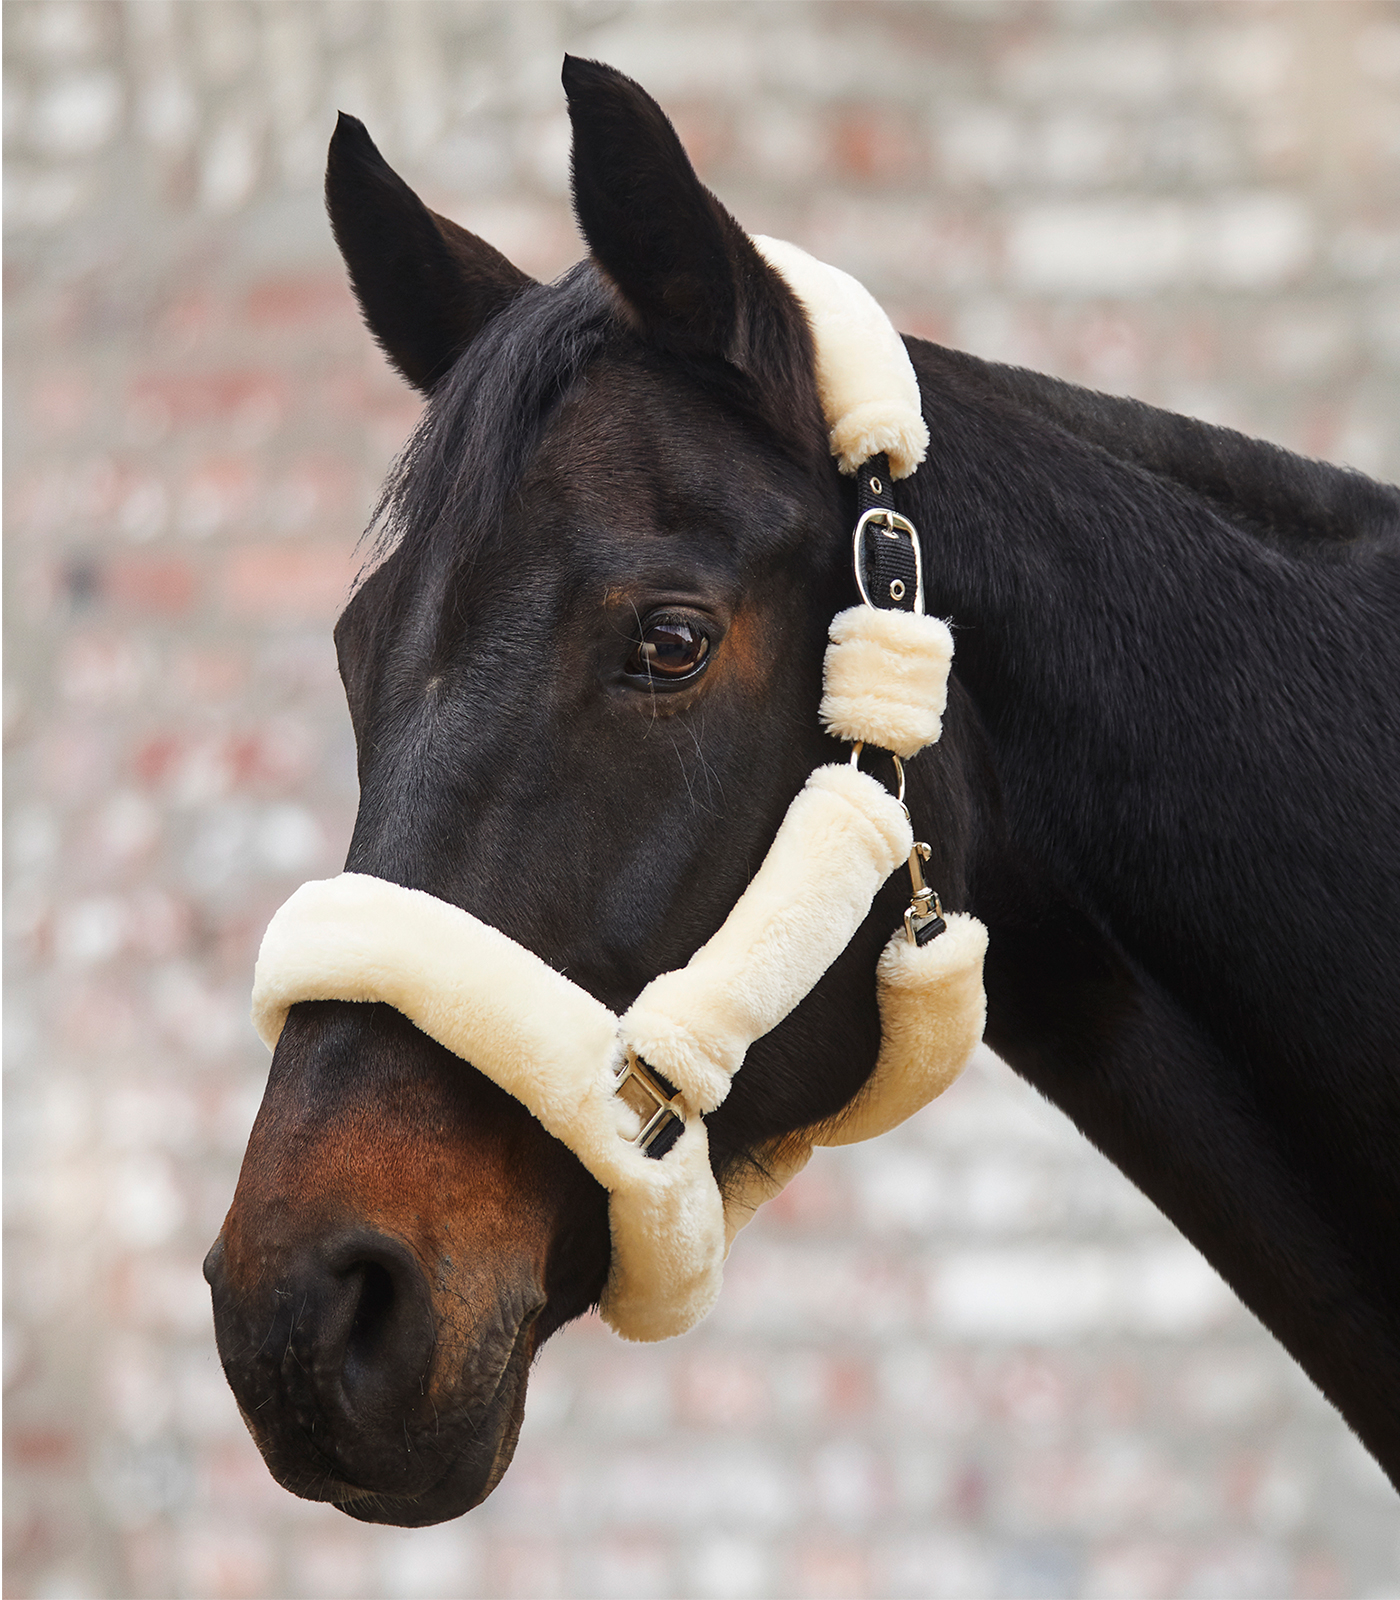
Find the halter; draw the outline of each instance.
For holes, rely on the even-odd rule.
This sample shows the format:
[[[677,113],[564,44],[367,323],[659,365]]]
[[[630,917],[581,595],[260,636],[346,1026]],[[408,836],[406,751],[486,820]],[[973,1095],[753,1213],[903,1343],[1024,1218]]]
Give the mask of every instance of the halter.
[[[710,1309],[720,1290],[723,1260],[737,1231],[804,1166],[814,1146],[856,1142],[893,1128],[949,1085],[980,1041],[985,1013],[981,981],[986,931],[972,916],[944,912],[921,871],[931,849],[914,840],[904,798],[903,762],[939,737],[953,644],[947,624],[925,615],[919,542],[913,526],[895,511],[891,483],[915,471],[929,444],[913,369],[900,338],[869,293],[855,280],[781,241],[757,237],[755,245],[803,303],[814,333],[818,387],[839,467],[858,478],[853,563],[861,604],[838,613],[831,625],[819,715],[828,732],[852,745],[850,761],[817,768],[794,799],[761,866],[716,934],[682,967],[653,979],[620,1018],[533,953],[464,910],[427,894],[354,872],[301,886],[274,915],[260,948],[253,990],[253,1022],[273,1049],[292,1005],[309,999],[385,1002],[522,1102],[608,1191],[612,1257],[600,1313],[624,1337],[649,1340],[684,1332]],[[877,892],[901,860],[911,873],[911,904],[876,965],[882,1040],[875,1068],[859,1095],[837,1116],[757,1151],[742,1179],[721,1196],[710,1167],[704,1116],[722,1103],[750,1045],[778,1025],[813,988],[864,922]],[[858,766],[866,745],[888,752],[895,763],[896,794]]]

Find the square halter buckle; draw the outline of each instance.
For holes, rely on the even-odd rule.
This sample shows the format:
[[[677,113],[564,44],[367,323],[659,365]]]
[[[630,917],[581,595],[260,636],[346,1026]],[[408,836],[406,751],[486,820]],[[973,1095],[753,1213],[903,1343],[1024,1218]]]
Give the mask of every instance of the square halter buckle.
[[[680,1097],[673,1092],[668,1094],[668,1088],[636,1053],[628,1049],[625,1059],[616,1072],[614,1091],[643,1121],[639,1134],[629,1141],[649,1157],[659,1159],[674,1145],[684,1130],[684,1111]]]
[[[923,580],[921,550],[916,530],[910,521],[893,510],[877,506],[863,513],[856,523],[853,535],[853,563],[856,582],[862,602],[875,609],[907,609],[918,615],[924,614]],[[872,597],[867,581],[869,567],[876,563],[867,561],[866,538],[869,529],[880,539],[900,542],[901,563],[907,573],[911,565],[914,590],[911,605],[906,605],[907,592],[905,576],[891,576],[877,595]]]

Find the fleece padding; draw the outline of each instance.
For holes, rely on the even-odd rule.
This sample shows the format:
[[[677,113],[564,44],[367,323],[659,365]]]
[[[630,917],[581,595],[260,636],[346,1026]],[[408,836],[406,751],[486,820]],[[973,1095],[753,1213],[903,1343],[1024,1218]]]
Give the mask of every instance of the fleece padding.
[[[835,1146],[864,1141],[894,1128],[947,1089],[966,1066],[981,1039],[986,1018],[982,971],[987,944],[986,927],[968,914],[948,914],[946,931],[923,948],[909,942],[902,928],[889,941],[876,968],[882,1040],[875,1070],[856,1099],[838,1115],[758,1152],[758,1158],[724,1196],[727,1247],[755,1213],[805,1167],[815,1146]]]
[[[722,1102],[750,1044],[777,1026],[816,984],[867,916],[875,895],[897,863],[907,859],[913,842],[907,813],[880,782],[847,764],[817,768],[793,802],[763,863],[721,928],[682,969],[663,974],[646,986],[621,1021],[622,1041],[675,1085],[700,1112],[709,1112]]]
[[[381,1001],[397,1008],[419,1028],[522,1102],[549,1132],[566,1145],[609,1192],[613,1263],[600,1310],[625,1338],[658,1340],[684,1331],[707,1312],[719,1293],[725,1236],[721,1204],[711,1171],[704,1122],[693,1115],[665,1160],[651,1160],[630,1142],[640,1129],[638,1115],[612,1092],[619,1053],[616,1018],[610,1010],[500,931],[436,897],[364,875],[350,873],[301,886],[275,914],[263,939],[255,974],[252,1017],[263,1041],[274,1048],[291,1005],[304,1000]]]
[[[818,713],[830,733],[846,741],[868,743],[907,758],[939,739],[954,645],[948,625],[936,617],[859,605],[840,612],[832,619],[824,665],[824,694]]]
[[[945,932],[922,947],[910,942],[901,928],[886,945],[876,969],[883,1042],[874,1072],[850,1107],[812,1131],[814,1144],[830,1147],[865,1141],[893,1129],[947,1089],[963,1070],[982,1038],[985,1024],[985,999],[981,974],[989,938],[984,924],[968,914],[947,913]]]
[[[610,1327],[629,1340],[656,1340],[684,1332],[709,1311],[721,1288],[723,1259],[735,1234],[805,1166],[814,1144],[833,1145],[873,1137],[908,1117],[955,1079],[981,1037],[985,1006],[980,982],[986,932],[971,916],[949,915],[947,932],[920,950],[899,931],[888,944],[877,969],[883,1046],[870,1082],[847,1111],[771,1148],[722,1202],[711,1170],[704,1121],[688,1104],[683,1135],[663,1159],[651,1160],[632,1144],[640,1119],[613,1091],[621,1047],[618,1021],[606,1007],[499,931],[431,895],[350,873],[300,887],[275,915],[262,942],[255,977],[252,1015],[262,1039],[274,1048],[291,1005],[303,1000],[379,1001],[393,1005],[429,1035],[521,1101],[609,1192],[612,1261],[600,1308]],[[756,876],[741,923],[753,936],[751,965],[778,969],[772,987],[752,983],[739,952],[743,932],[701,964],[717,1023],[706,1030],[702,988],[679,991],[696,1031],[722,1038],[756,1026],[786,1002],[801,941],[776,923],[790,900],[788,872],[810,864],[792,838],[811,848],[836,812],[825,803],[832,797],[862,819],[837,829],[871,856],[872,897],[906,837],[891,838],[887,809],[871,805],[875,821],[862,811],[863,787],[875,781],[848,768],[828,768],[792,805],[799,821],[764,862],[777,864],[775,900]],[[822,875],[808,882],[799,923],[813,929],[823,924]],[[734,1011],[730,989],[737,982],[752,995]],[[819,805],[798,804],[815,791]]]
[[[850,476],[875,453],[888,453],[892,478],[908,477],[925,458],[929,442],[916,376],[902,338],[868,290],[854,278],[785,241],[754,235],[753,244],[790,287],[807,314],[814,338],[817,386],[829,432],[830,449],[842,472]]]

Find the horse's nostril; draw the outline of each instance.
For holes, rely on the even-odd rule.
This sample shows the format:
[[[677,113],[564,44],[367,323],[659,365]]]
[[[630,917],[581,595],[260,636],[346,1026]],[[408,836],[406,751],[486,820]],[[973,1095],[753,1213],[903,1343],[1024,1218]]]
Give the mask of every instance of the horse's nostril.
[[[321,1371],[337,1373],[339,1394],[352,1411],[400,1406],[420,1396],[420,1378],[430,1364],[436,1336],[429,1284],[416,1256],[403,1241],[371,1229],[355,1229],[328,1242],[319,1252],[322,1277],[321,1312],[315,1334]]]
[[[392,1331],[396,1295],[393,1275],[381,1262],[367,1261],[352,1269],[360,1275],[360,1293],[346,1347],[346,1364],[371,1360],[383,1353],[383,1348]]]

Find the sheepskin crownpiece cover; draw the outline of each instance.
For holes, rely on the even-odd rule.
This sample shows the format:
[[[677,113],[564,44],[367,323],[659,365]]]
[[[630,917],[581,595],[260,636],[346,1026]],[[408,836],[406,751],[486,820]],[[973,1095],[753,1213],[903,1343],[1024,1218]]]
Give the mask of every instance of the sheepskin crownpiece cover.
[[[986,1015],[981,975],[987,932],[972,916],[949,914],[946,931],[920,948],[897,930],[877,964],[882,1043],[875,1068],[857,1098],[835,1118],[775,1143],[721,1196],[710,1166],[704,1115],[722,1103],[751,1043],[778,1025],[814,987],[866,918],[877,892],[914,846],[908,813],[880,782],[845,763],[818,768],[793,800],[764,861],[722,926],[683,968],[654,978],[621,1018],[533,953],[464,910],[422,892],[354,872],[302,885],[273,916],[254,973],[253,1020],[266,1045],[275,1049],[291,1005],[312,999],[386,1003],[519,1100],[608,1190],[612,1257],[599,1309],[623,1337],[651,1341],[684,1332],[709,1311],[720,1290],[723,1260],[737,1231],[804,1166],[814,1148],[872,1138],[903,1121],[953,1082],[980,1040]],[[913,471],[928,447],[912,368],[899,337],[862,285],[780,241],[758,240],[759,247],[795,290],[812,323],[833,452],[849,472],[874,453],[887,452],[896,478]],[[934,618],[855,607],[833,619],[821,719],[834,735],[909,756],[938,738],[953,644],[946,625]],[[641,1116],[617,1094],[619,1070],[635,1056],[675,1086],[683,1131],[665,1155],[653,1159],[640,1146]]]
[[[869,457],[886,452],[895,481],[911,475],[925,458],[929,443],[916,376],[901,337],[873,296],[858,280],[785,241],[760,235],[751,240],[765,260],[783,278],[805,310],[814,336],[818,390],[829,431],[830,450],[842,472],[852,476]]]

